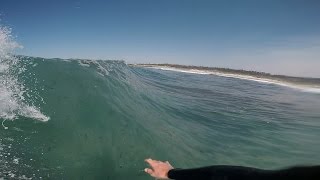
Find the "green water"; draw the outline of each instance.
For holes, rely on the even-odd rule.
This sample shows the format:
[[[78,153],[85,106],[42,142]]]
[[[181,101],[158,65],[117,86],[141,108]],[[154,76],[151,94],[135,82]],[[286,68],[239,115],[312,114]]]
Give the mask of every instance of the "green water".
[[[11,98],[4,95],[11,88],[4,88],[0,99],[7,102],[0,104],[1,113],[13,114],[16,118],[0,117],[8,129],[0,128],[0,177],[17,179],[25,177],[37,179],[109,179],[113,180],[128,179],[153,179],[141,172],[146,166],[143,160],[149,157],[156,159],[170,161],[173,166],[185,168],[217,164],[227,164],[251,166],[270,169],[301,164],[320,164],[320,94],[300,91],[280,86],[239,79],[207,75],[191,74],[153,69],[131,67],[120,61],[96,61],[31,58],[26,57],[11,67],[10,76],[20,84],[14,94],[23,89],[22,97]],[[9,101],[17,101],[18,107],[5,108]],[[20,67],[25,67],[21,73],[15,73]],[[32,111],[25,107],[33,107],[38,111]],[[2,74],[1,79],[8,75]],[[45,123],[45,117],[50,119]]]

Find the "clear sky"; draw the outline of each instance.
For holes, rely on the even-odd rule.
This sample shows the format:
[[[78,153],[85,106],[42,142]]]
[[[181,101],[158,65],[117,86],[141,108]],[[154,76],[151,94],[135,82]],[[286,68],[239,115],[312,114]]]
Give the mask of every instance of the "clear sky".
[[[176,63],[181,64],[225,67],[269,72],[279,74],[320,77],[320,0],[314,0],[176,0],[62,0],[0,0],[0,24],[11,27],[18,42],[25,47],[17,53],[34,56],[70,58],[113,59],[121,59],[131,63]]]

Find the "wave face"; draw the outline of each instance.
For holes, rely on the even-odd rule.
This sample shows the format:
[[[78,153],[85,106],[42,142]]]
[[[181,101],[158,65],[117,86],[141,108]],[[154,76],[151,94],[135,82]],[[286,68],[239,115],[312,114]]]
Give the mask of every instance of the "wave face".
[[[227,164],[251,166],[271,169],[300,164],[320,164],[320,158],[320,98],[319,94],[301,92],[280,86],[233,78],[176,72],[163,70],[128,66],[123,61],[106,61],[49,59],[9,55],[11,50],[19,46],[8,37],[9,30],[1,30],[0,37],[1,48],[0,75],[0,119],[3,125],[0,129],[0,178],[9,179],[110,179],[114,180],[127,179],[151,179],[142,172],[145,166],[143,159],[149,157],[162,160],[168,160],[176,167],[192,167],[217,164]]]

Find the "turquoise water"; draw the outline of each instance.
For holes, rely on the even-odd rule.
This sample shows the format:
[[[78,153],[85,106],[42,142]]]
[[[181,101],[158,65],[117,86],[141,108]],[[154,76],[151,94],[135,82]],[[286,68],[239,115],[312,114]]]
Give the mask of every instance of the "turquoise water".
[[[49,59],[25,57],[11,58],[1,60],[0,118],[3,125],[0,129],[0,177],[18,179],[25,178],[42,179],[153,179],[141,172],[146,166],[143,160],[148,157],[170,161],[173,166],[186,168],[217,164],[227,164],[251,166],[270,169],[305,164],[320,164],[320,94],[305,92],[287,87],[234,78],[210,75],[192,74],[129,66],[121,61],[96,61]]]

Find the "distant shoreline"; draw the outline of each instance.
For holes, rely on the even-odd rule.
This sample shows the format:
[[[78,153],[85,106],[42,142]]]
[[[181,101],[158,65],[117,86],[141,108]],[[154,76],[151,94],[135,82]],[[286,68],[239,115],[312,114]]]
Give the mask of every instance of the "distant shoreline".
[[[292,87],[302,89],[309,88],[316,89],[316,91],[320,91],[320,78],[313,78],[297,77],[281,75],[273,75],[269,73],[253,71],[240,70],[225,68],[210,67],[198,66],[192,66],[173,64],[128,64],[131,66],[151,68],[166,70],[177,71],[189,73],[202,74],[216,75],[220,76],[236,78],[249,80],[258,81],[264,83],[270,83],[275,84]]]

